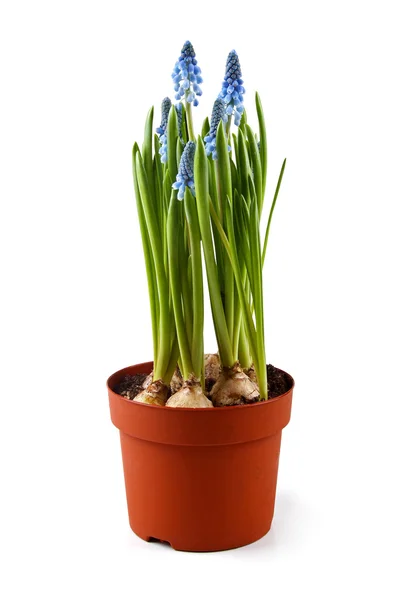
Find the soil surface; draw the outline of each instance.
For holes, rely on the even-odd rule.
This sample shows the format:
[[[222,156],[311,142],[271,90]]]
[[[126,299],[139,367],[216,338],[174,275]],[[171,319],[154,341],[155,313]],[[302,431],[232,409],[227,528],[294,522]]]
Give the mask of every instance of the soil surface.
[[[128,398],[129,399],[133,399],[142,389],[142,385],[148,374],[139,374],[139,373],[132,376],[127,374],[120,383],[116,386],[114,390],[116,393]]]
[[[269,364],[267,365],[268,385],[268,398],[271,399],[283,394],[291,388],[292,382],[289,376],[284,372]],[[113,391],[129,399],[133,399],[142,389],[142,384],[148,375],[144,374],[140,374],[138,373],[133,376],[127,375],[124,378],[116,387]]]
[[[285,393],[290,389],[292,385],[292,381],[290,377],[284,372],[270,364],[267,365],[268,387],[268,399],[274,398]]]

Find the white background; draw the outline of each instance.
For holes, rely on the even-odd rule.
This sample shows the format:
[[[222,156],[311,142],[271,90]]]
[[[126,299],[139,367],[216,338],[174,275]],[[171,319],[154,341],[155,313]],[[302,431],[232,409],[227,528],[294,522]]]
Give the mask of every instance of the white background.
[[[393,18],[390,1],[242,1],[221,3],[165,0],[161,2],[3,1],[0,16],[1,220],[2,301],[1,318],[1,557],[0,595],[4,600],[25,599],[235,598],[257,596],[271,599],[394,598],[393,564],[394,552],[394,316],[394,159],[395,119]],[[247,93],[245,98],[249,119],[254,125],[253,92],[260,90],[267,122],[269,150],[268,197],[272,195],[283,157],[289,159],[274,219],[265,272],[268,361],[290,372],[296,379],[293,418],[283,437],[276,512],[272,530],[264,539],[246,548],[218,554],[186,554],[138,540],[128,526],[118,434],[110,422],[105,385],[106,376],[125,366],[151,358],[150,322],[144,268],[131,179],[131,142],[142,139],[143,123],[149,106],[172,94],[170,73],[186,38],[193,42],[204,79],[202,100],[194,115],[197,124],[208,114],[221,82],[227,53],[234,48],[239,52]],[[206,350],[215,350],[215,341],[207,322]]]

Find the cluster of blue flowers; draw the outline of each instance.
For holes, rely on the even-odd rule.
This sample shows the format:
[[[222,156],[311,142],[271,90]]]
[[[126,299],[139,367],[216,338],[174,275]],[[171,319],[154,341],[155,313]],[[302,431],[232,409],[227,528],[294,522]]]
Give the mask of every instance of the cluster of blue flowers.
[[[161,162],[166,164],[167,160],[167,133],[166,133],[168,121],[169,114],[172,104],[170,98],[167,97],[163,99],[161,107],[161,121],[160,126],[156,129],[156,133],[158,133],[161,145],[159,152],[161,156]]]
[[[172,74],[172,78],[174,83],[174,89],[176,92],[175,98],[179,101],[184,95],[187,102],[197,106],[198,102],[196,96],[201,96],[202,92],[199,85],[203,80],[201,76],[201,70],[197,63],[194,49],[191,43],[188,40],[183,46],[180,57],[176,63]]]
[[[195,195],[194,172],[194,160],[196,147],[195,142],[189,141],[185,147],[180,160],[179,169],[175,182],[172,187],[178,190],[177,198],[181,201],[184,197],[186,187],[189,187],[193,195]]]
[[[244,109],[243,100],[244,90],[240,63],[236,51],[232,50],[228,55],[222,88],[214,104],[211,117],[209,133],[204,138],[206,152],[208,156],[212,155],[213,159],[217,159],[216,142],[217,131],[220,121],[228,122],[229,118],[233,116],[235,125],[239,126]],[[201,70],[197,64],[194,48],[188,40],[184,45],[179,58],[172,73],[176,100],[179,101],[185,97],[186,102],[198,106],[197,96],[203,95],[199,84],[202,83]],[[178,190],[177,198],[183,200],[185,193],[185,188],[189,187],[194,195],[194,182],[193,165],[196,146],[194,142],[189,141],[186,145],[182,154],[176,181],[172,187]],[[160,152],[162,162],[167,162],[167,135],[166,131],[171,103],[170,98],[165,98],[162,103],[162,118],[160,126],[156,131],[160,136],[161,147]],[[182,106],[180,102],[176,107],[178,119],[178,128],[180,140],[184,144],[182,137]]]
[[[225,102],[225,120],[226,122],[229,116],[234,115],[234,119],[235,125],[239,126],[241,117],[244,110],[243,101],[244,90],[240,64],[238,56],[235,50],[232,50],[229,54],[227,59],[225,76],[222,85],[222,89],[219,95]]]
[[[161,121],[160,126],[156,128],[156,132],[159,136],[161,146],[159,150],[159,154],[161,155],[161,162],[166,164],[167,160],[167,128],[169,115],[172,104],[170,98],[167,97],[163,99],[161,107]],[[178,104],[175,108],[176,108],[178,124],[178,132],[181,143],[184,145],[184,142],[182,136],[182,105]]]
[[[224,100],[221,98],[217,98],[214,104],[211,117],[210,125],[210,129],[208,135],[204,137],[206,153],[208,156],[212,154],[213,159],[217,159],[216,144],[216,139],[217,131],[220,121],[224,120],[225,114],[225,108],[226,108]]]

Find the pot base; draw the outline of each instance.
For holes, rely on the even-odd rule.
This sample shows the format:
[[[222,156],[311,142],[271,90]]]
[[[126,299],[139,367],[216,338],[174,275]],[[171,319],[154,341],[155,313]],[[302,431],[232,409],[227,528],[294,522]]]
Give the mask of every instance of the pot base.
[[[222,546],[215,547],[208,549],[197,549],[194,547],[185,546],[181,544],[174,543],[170,541],[159,539],[153,536],[147,536],[142,534],[130,527],[135,535],[144,541],[150,543],[158,543],[170,546],[174,550],[182,552],[217,552],[230,550],[240,548],[251,544],[258,541],[264,537],[271,530],[271,524],[268,529],[258,537],[249,540],[244,543],[233,546],[222,547]]]

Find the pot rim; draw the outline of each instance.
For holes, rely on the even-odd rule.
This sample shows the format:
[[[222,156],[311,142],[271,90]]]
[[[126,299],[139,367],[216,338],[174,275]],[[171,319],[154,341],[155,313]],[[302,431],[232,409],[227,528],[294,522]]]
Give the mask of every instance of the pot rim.
[[[144,373],[144,369],[149,368],[152,370],[153,366],[153,361],[147,361],[126,367],[115,372],[106,380],[106,386],[109,391],[125,401],[132,404],[149,409],[160,410],[168,410],[182,412],[202,412],[206,413],[209,412],[206,407],[202,408],[178,407],[163,406],[140,403],[125,397],[115,392],[111,385],[111,380],[119,376],[124,372],[132,368],[134,369],[140,367],[142,368],[142,373]],[[219,407],[213,407],[217,410],[219,408],[221,412],[248,409],[259,406],[275,403],[288,394],[293,391],[295,384],[293,377],[290,374],[283,370],[278,368],[279,371],[286,374],[290,380],[291,384],[290,388],[282,394],[271,399],[238,405]]]

